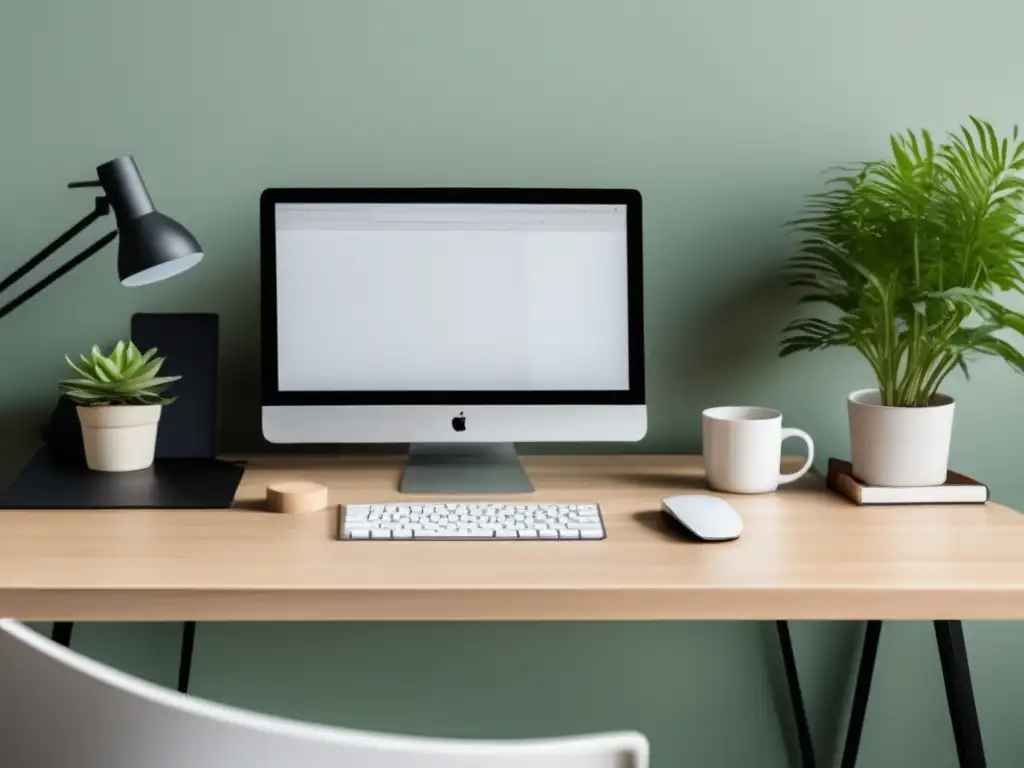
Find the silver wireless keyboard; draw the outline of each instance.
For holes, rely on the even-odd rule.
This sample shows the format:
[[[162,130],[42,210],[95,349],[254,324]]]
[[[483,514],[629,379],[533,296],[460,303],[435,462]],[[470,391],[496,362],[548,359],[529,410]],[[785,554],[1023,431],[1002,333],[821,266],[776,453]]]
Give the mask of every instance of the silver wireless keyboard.
[[[344,505],[339,539],[434,540],[457,539],[514,540],[599,540],[606,537],[599,506],[593,503],[571,504],[503,503],[481,502],[440,502],[434,501]]]

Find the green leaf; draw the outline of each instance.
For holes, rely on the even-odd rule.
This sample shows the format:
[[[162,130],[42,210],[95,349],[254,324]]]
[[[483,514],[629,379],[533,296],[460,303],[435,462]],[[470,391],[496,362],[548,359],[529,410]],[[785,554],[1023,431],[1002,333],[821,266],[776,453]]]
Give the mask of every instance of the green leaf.
[[[153,378],[160,370],[166,358],[159,357],[151,360],[142,365],[140,369],[133,374],[133,378],[144,380]]]
[[[97,363],[93,369],[94,378],[100,382],[111,382],[112,379],[105,367],[101,364]]]
[[[963,355],[958,355],[956,363],[960,369],[963,374],[965,379],[969,381],[970,379],[970,373],[965,359]]]
[[[105,399],[105,396],[100,394],[72,388],[67,388],[69,389],[62,390],[64,394],[75,401],[88,402],[94,402]]]
[[[890,142],[893,154],[900,171],[905,175],[912,173],[913,168],[913,164],[901,146],[897,136],[890,136]]]
[[[979,344],[978,348],[988,354],[1000,357],[1014,370],[1018,373],[1024,373],[1024,356],[1013,346],[1001,339],[992,337]]]
[[[114,390],[117,394],[124,395],[130,395],[149,390],[158,391],[168,386],[172,383],[179,380],[181,376],[169,376],[147,379],[141,379],[128,382],[123,382]]]
[[[92,376],[84,370],[71,361],[69,357],[65,354],[65,359],[69,366],[81,377],[86,380],[92,380]]]
[[[915,163],[920,164],[923,160],[917,138],[913,131],[907,131],[907,136],[914,159]]]
[[[116,367],[119,373],[124,368],[124,362],[125,346],[123,341],[118,341],[113,350],[110,357],[110,360]]]
[[[1004,308],[1000,318],[1002,325],[1020,334],[1024,335],[1024,315],[1015,311]]]
[[[974,142],[972,134],[967,128],[963,128],[962,131],[964,137],[971,154],[976,156],[981,154],[978,150]],[[984,134],[982,131],[981,136],[981,141],[984,142]],[[977,124],[977,121],[973,118],[969,118]]]
[[[924,143],[926,156],[929,158],[933,158],[935,153],[933,140],[930,134],[927,130],[922,130],[922,136]]]
[[[113,381],[121,379],[121,372],[117,365],[111,360],[105,357],[96,358],[96,369],[97,373],[102,370],[108,380]]]

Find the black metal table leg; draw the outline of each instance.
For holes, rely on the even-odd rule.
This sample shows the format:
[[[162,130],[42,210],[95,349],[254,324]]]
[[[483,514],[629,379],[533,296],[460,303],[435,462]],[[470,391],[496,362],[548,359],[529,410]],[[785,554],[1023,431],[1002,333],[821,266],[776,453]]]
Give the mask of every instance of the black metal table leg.
[[[934,625],[945,687],[946,695],[959,762],[960,768],[984,768],[986,764],[980,727],[975,701],[962,625],[959,620],[935,620]]]
[[[182,693],[187,693],[189,685],[196,628],[196,623],[193,621],[188,621],[183,624],[182,640],[180,653],[177,690]]]
[[[193,620],[183,623],[182,638],[179,661],[177,691],[187,693],[189,685],[196,630],[196,624]],[[51,631],[51,640],[66,647],[70,647],[72,633],[74,626],[74,622],[54,622]]]
[[[66,647],[70,647],[71,637],[74,625],[74,622],[54,622],[52,626],[51,636],[51,640]]]
[[[847,734],[841,761],[841,768],[854,768],[858,754],[877,654],[882,626],[882,620],[872,620],[867,622],[849,721],[847,728]]]
[[[779,619],[776,624],[783,660],[788,689],[796,726],[802,768],[815,768],[816,762],[810,729],[799,681],[799,677],[788,621]]]

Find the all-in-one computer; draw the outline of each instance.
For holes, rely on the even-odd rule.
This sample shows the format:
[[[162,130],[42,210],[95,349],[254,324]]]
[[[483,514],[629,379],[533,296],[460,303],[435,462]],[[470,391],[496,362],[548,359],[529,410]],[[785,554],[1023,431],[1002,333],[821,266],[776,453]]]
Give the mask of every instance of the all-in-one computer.
[[[635,190],[481,189],[314,189],[274,188],[261,196],[262,430],[272,443],[412,443],[400,490],[407,492],[521,492],[533,489],[512,447],[512,442],[637,441],[646,433],[643,342],[641,198]]]

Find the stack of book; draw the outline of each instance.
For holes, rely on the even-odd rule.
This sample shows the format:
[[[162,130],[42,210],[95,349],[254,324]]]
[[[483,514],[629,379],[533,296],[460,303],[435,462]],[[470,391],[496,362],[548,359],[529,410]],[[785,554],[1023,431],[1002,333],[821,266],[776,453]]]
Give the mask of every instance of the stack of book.
[[[828,467],[827,484],[830,489],[846,497],[854,503],[860,505],[941,504],[983,504],[989,499],[989,491],[987,486],[969,477],[952,471],[948,472],[945,484],[937,486],[915,487],[883,487],[864,484],[854,476],[850,462],[831,457]]]

